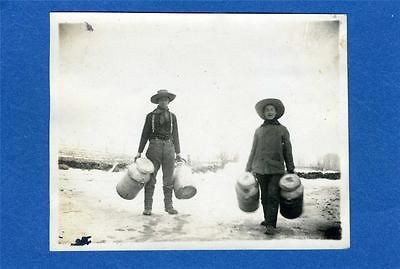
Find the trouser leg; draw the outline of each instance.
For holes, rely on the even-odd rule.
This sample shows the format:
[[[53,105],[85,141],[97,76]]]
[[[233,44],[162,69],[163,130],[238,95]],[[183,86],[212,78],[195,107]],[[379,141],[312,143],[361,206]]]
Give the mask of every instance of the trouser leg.
[[[274,227],[276,227],[279,204],[280,191],[279,182],[281,175],[272,175],[269,177],[267,194],[266,211],[266,223],[273,226]]]
[[[173,176],[175,161],[175,153],[174,148],[172,143],[167,143],[164,148],[162,164],[163,178],[163,182],[164,202],[165,208],[168,209],[173,207],[172,203],[173,181]]]
[[[267,201],[268,183],[268,176],[264,175],[257,174],[256,177],[258,181],[260,189],[261,195],[261,203],[263,207],[263,212],[265,222],[267,219]]]
[[[261,196],[261,200],[263,208],[264,218],[267,225],[271,225],[276,228],[278,210],[279,206],[279,197],[280,193],[279,182],[281,175],[256,175],[260,186]]]
[[[156,177],[161,164],[161,153],[162,153],[161,149],[158,145],[150,144],[146,155],[149,160],[151,160],[154,166],[154,172],[150,175],[150,179],[145,185],[144,204],[144,208],[147,209],[152,209],[153,200],[153,196],[156,182]]]

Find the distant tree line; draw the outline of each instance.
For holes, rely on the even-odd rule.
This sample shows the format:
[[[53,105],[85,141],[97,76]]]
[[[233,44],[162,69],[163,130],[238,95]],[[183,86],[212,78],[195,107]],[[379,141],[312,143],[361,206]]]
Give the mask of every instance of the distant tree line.
[[[296,159],[295,164],[298,167],[304,167],[311,168],[317,170],[323,171],[328,170],[340,171],[340,159],[338,155],[338,154],[333,153],[329,153],[320,157],[314,162],[310,162],[304,161],[304,159],[300,157]]]
[[[320,170],[331,170],[340,171],[340,160],[338,155],[337,154],[329,153],[330,154],[326,154],[318,161],[317,166]]]

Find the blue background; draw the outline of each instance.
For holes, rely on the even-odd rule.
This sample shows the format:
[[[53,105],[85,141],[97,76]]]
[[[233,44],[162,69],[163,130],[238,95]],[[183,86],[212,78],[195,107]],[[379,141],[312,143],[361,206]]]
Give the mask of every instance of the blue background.
[[[220,267],[243,268],[250,266],[262,268],[351,268],[367,267],[376,268],[400,268],[399,248],[400,214],[398,195],[399,188],[400,110],[400,2],[378,1],[323,2],[313,1],[278,1],[274,2],[254,1],[196,1],[186,2],[154,1],[133,3],[104,1],[94,2],[1,2],[1,259],[2,268],[49,267],[88,267],[188,268],[216,268]],[[48,234],[49,220],[49,145],[49,11],[194,12],[339,13],[348,13],[349,116],[350,134],[351,246],[348,250],[330,251],[169,251],[147,252],[49,252]]]

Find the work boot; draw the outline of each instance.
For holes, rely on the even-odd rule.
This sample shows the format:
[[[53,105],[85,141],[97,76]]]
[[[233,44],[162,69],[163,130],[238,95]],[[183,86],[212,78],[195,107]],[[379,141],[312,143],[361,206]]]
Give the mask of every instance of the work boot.
[[[177,210],[174,209],[172,203],[172,192],[174,191],[170,188],[163,187],[164,197],[165,211],[169,213],[170,214],[176,214],[178,213]]]
[[[165,208],[165,211],[172,215],[173,214],[178,214],[178,211],[172,207],[168,207],[170,208]]]
[[[152,214],[152,210],[150,209],[146,209],[143,211],[143,215],[150,216]]]
[[[260,225],[262,226],[266,226],[267,225],[265,220],[261,222]]]
[[[275,229],[272,225],[268,224],[266,227],[266,229],[265,234],[272,235],[275,233]]]

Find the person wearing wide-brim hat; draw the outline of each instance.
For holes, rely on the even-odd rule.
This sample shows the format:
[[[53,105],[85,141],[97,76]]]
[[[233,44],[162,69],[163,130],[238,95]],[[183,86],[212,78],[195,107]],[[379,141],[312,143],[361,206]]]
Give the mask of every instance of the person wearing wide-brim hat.
[[[279,99],[270,98],[259,101],[255,106],[256,112],[264,121],[262,125],[255,131],[252,148],[250,154],[245,170],[254,174],[260,184],[262,207],[263,205],[264,221],[260,224],[266,226],[266,234],[273,234],[275,231],[277,219],[280,195],[279,181],[285,172],[285,163],[288,173],[294,173],[294,166],[292,154],[292,149],[289,132],[286,127],[281,124],[278,120],[285,113],[285,107]]]
[[[181,161],[178,128],[176,115],[169,111],[168,104],[175,99],[176,95],[164,89],[159,91],[149,99],[151,102],[158,105],[156,109],[149,113],[146,117],[137,154],[135,159],[140,158],[143,151],[148,140],[150,141],[146,154],[147,158],[151,160],[155,168],[149,181],[145,184],[144,207],[143,215],[151,215],[152,211],[153,195],[156,182],[156,176],[160,167],[162,167],[163,175],[163,186],[165,211],[173,215],[179,213],[174,208],[172,204],[173,180],[173,175],[175,160]]]

